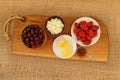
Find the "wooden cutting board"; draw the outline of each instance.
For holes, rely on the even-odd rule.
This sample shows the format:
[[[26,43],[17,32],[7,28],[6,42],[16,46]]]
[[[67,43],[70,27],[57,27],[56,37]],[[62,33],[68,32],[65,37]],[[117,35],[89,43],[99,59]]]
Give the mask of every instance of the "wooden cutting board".
[[[14,28],[14,32],[13,45],[12,50],[14,54],[24,55],[33,56],[45,57],[52,58],[58,58],[54,53],[52,49],[52,44],[55,38],[56,37],[53,37],[47,34],[47,41],[45,45],[43,47],[35,49],[31,49],[25,46],[22,41],[21,39],[21,35],[24,28],[29,25],[33,24],[37,24],[43,28],[45,31],[45,21],[51,16],[25,16],[26,20],[25,22],[24,22],[20,20],[16,20]],[[100,24],[101,30],[101,35],[99,41],[95,44],[93,46],[87,47],[86,48],[89,53],[90,54],[96,58],[96,61],[107,61],[108,54],[109,50],[109,46],[108,33],[106,28],[104,24],[99,20],[95,18],[98,23]],[[63,20],[65,25],[65,29],[63,33],[63,34],[67,34],[70,35],[71,26],[72,24],[78,17],[61,17]],[[72,60],[86,60],[91,61],[91,59],[89,57],[85,56],[81,57],[76,54],[71,58],[69,59]]]

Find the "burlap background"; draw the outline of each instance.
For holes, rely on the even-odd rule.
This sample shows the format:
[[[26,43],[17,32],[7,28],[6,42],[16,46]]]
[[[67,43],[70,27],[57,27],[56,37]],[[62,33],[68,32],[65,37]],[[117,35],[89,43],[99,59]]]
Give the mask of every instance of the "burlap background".
[[[7,42],[3,37],[3,32],[4,31],[0,30],[0,80],[120,80],[120,30],[120,26],[119,28],[120,20],[120,0],[0,0],[0,28],[1,30],[3,24],[10,14],[16,13],[22,16],[27,15],[52,15],[73,16],[91,16],[99,18],[106,25],[108,29],[110,45],[110,49],[108,62],[96,62],[78,61],[74,61],[55,59],[44,58],[38,57],[34,57],[24,56],[14,55],[11,53],[12,41]],[[13,28],[11,28],[11,34],[12,36],[12,32]]]

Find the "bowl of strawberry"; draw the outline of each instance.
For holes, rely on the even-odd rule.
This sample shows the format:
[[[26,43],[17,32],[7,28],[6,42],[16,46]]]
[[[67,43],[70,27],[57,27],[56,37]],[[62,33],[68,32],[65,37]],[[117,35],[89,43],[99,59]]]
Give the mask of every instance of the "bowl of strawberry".
[[[92,18],[88,17],[82,17],[78,19],[73,22],[71,29],[71,33],[72,37],[76,42],[78,45],[85,46],[90,46],[94,44],[99,40],[101,32],[100,26],[96,20]]]
[[[27,46],[29,48],[37,48],[43,46],[46,41],[46,35],[42,28],[40,27],[38,26],[40,25],[29,25],[26,27],[25,28],[22,32],[22,37],[21,35],[22,39],[22,40],[26,47]]]

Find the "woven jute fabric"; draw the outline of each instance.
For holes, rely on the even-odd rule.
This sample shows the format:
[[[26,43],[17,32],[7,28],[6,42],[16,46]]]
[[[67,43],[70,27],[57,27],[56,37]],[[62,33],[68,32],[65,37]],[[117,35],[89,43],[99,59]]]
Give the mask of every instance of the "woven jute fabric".
[[[0,0],[0,80],[120,80],[120,0]],[[55,15],[72,17],[73,16],[78,16],[76,17],[83,16],[90,16],[95,17],[101,20],[106,26],[108,30],[109,40],[109,48],[110,46],[108,61],[106,62],[98,62],[80,61],[62,60],[58,59],[54,59],[37,57],[24,56],[16,55],[12,54],[12,40],[10,41],[6,41],[3,36],[3,33],[2,26],[7,19],[9,15],[13,14],[13,13],[17,14],[21,16],[28,15],[33,15],[50,16]],[[13,29],[14,21],[12,21],[10,27],[10,34],[13,39],[13,33]]]

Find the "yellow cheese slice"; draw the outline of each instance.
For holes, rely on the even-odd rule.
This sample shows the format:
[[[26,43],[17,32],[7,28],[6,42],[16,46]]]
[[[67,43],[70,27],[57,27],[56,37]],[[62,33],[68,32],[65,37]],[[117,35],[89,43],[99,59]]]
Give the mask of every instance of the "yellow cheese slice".
[[[72,52],[72,47],[68,40],[67,40],[63,38],[64,39],[59,40],[61,41],[57,43],[59,44],[57,44],[60,49],[62,50],[62,54],[63,58],[67,58],[71,56]]]

